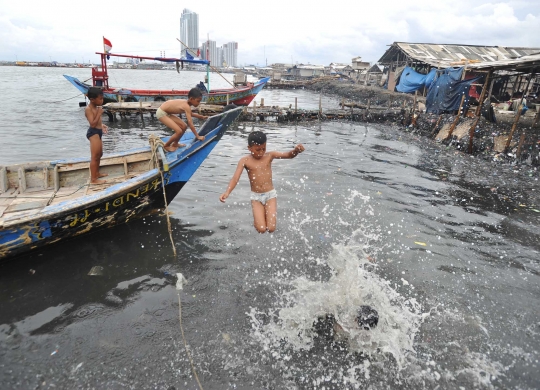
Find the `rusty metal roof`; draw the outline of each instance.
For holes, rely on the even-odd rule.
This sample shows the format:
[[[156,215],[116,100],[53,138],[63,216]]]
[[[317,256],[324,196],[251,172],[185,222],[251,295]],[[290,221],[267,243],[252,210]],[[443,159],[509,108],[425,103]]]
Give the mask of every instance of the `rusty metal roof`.
[[[423,62],[433,66],[439,66],[444,67],[453,66],[457,66],[461,63],[470,67],[478,68],[507,67],[512,63],[518,64],[522,62],[525,57],[530,57],[540,54],[540,48],[508,47],[447,44],[414,43],[398,42],[394,42],[379,60],[378,62],[384,64],[388,64],[398,59],[398,55],[404,53],[411,59]],[[529,61],[535,61],[535,58],[528,58]]]

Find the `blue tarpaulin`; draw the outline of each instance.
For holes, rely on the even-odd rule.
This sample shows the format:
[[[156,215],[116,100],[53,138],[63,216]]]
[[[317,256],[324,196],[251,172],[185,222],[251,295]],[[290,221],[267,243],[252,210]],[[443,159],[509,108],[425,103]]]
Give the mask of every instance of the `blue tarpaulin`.
[[[416,91],[424,87],[429,88],[434,78],[436,73],[436,69],[432,69],[427,75],[421,74],[417,72],[413,69],[407,66],[403,71],[401,75],[399,83],[396,87],[397,91],[405,93],[411,93]]]
[[[436,71],[437,74],[428,91],[426,99],[426,113],[440,114],[445,112],[458,110],[464,93],[465,99],[463,107],[468,107],[469,97],[469,91],[472,84],[479,80],[483,76],[461,81],[463,67],[455,69],[453,68],[448,68]]]

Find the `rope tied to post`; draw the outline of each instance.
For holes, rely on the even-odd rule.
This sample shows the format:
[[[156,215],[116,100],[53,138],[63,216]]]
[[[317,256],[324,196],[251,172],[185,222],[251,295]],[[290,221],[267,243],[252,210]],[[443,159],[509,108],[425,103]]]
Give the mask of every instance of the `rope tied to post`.
[[[172,230],[168,208],[168,204],[166,195],[164,174],[159,162],[159,157],[158,148],[164,148],[164,142],[157,136],[152,133],[149,137],[150,148],[152,153],[150,163],[150,168],[157,168],[160,173],[162,184],[165,208],[165,213],[167,221],[167,225],[170,238],[172,246],[174,257],[178,256],[177,255],[176,249],[172,235]]]

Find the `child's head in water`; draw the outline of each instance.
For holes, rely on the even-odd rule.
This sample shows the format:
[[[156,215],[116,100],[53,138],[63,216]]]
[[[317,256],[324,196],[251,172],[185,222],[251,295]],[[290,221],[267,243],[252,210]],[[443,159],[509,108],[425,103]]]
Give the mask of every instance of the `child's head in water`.
[[[266,145],[267,139],[266,134],[260,131],[254,131],[249,134],[248,139],[248,149],[251,153],[254,158],[259,159],[263,157],[266,151]]]

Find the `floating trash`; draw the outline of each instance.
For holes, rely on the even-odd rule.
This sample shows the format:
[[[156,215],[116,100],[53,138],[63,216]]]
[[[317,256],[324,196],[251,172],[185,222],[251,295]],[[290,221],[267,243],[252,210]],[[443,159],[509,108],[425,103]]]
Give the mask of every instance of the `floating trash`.
[[[103,267],[101,266],[95,266],[93,267],[92,267],[88,274],[88,275],[93,276],[99,276],[103,274]]]

